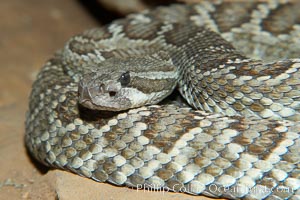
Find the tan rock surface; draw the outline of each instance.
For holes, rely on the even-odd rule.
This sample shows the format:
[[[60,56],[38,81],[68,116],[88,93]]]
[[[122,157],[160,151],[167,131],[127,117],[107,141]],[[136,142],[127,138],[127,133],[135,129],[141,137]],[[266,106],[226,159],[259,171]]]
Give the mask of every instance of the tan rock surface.
[[[0,1],[0,30],[0,116],[0,199],[119,199],[201,199],[205,197],[196,197],[184,194],[141,191],[122,187],[118,187],[104,183],[97,183],[93,181],[67,172],[63,172],[59,170],[51,170],[47,172],[48,169],[31,160],[26,150],[23,142],[25,129],[24,127],[25,113],[27,108],[29,95],[32,82],[36,74],[45,61],[52,55],[54,51],[62,47],[64,43],[69,37],[86,29],[97,25],[96,21],[87,12],[77,1],[69,1],[53,0],[49,1],[31,0],[9,0],[11,1]]]
[[[125,0],[127,1],[121,0],[98,0],[99,3],[104,7],[111,11],[125,15],[131,13],[141,11],[145,9],[150,9],[155,7],[158,5],[164,5],[174,3],[195,3],[200,1],[202,0]]]
[[[121,0],[113,0],[115,1],[107,0],[98,0],[103,6],[110,10],[124,14],[126,14],[143,10],[143,9],[147,9],[147,6],[144,1],[140,0],[125,0],[127,1]]]

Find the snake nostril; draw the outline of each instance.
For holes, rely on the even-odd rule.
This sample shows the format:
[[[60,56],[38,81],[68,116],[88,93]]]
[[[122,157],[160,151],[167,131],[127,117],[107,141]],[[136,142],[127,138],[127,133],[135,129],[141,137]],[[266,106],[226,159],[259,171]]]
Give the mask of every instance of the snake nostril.
[[[102,93],[106,92],[105,91],[105,85],[103,84],[102,83],[99,87],[99,91]]]
[[[116,92],[114,91],[109,91],[109,96],[112,97],[116,95]]]

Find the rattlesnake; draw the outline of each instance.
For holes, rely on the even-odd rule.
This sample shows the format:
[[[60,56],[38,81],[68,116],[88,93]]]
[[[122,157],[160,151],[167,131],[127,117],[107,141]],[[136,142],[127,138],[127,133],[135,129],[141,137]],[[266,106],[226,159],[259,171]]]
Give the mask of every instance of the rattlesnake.
[[[70,171],[100,182],[105,182],[132,187],[184,192],[196,195],[205,195],[214,197],[258,199],[300,199],[299,165],[300,131],[300,25],[299,3],[257,2],[203,2],[191,5],[174,5],[130,15],[124,19],[117,20],[106,26],[89,30],[70,39],[62,50],[58,51],[44,66],[33,85],[26,121],[26,145],[33,156],[45,165]],[[178,103],[173,98],[158,105],[150,105],[156,104],[171,93],[175,86],[185,99]]]

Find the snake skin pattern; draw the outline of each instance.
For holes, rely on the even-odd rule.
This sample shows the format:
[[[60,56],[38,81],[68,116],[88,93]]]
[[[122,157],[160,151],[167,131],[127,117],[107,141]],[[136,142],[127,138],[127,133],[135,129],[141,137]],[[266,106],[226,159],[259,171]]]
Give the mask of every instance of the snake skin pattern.
[[[26,121],[26,145],[33,156],[45,165],[70,171],[97,181],[138,188],[147,188],[234,199],[300,199],[300,77],[300,5],[296,2],[227,2],[216,1],[187,5],[174,5],[131,15],[124,19],[117,20],[107,26],[86,31],[70,39],[62,50],[58,51],[44,66],[33,85]],[[119,112],[104,112],[84,107],[78,103],[78,84],[83,75],[91,71],[109,58],[124,58],[131,56],[151,55],[162,50],[169,53],[174,64],[179,69],[179,78],[177,86],[181,94],[192,108],[175,104],[151,105]],[[158,88],[149,87],[151,80],[146,80],[149,94]]]

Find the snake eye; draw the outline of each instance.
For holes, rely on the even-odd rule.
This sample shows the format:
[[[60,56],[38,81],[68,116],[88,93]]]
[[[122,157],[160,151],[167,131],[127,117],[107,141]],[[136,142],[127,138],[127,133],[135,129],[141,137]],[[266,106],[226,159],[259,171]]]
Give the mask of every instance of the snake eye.
[[[119,80],[122,86],[127,86],[130,82],[130,75],[129,71],[128,71],[124,73],[120,76]]]

